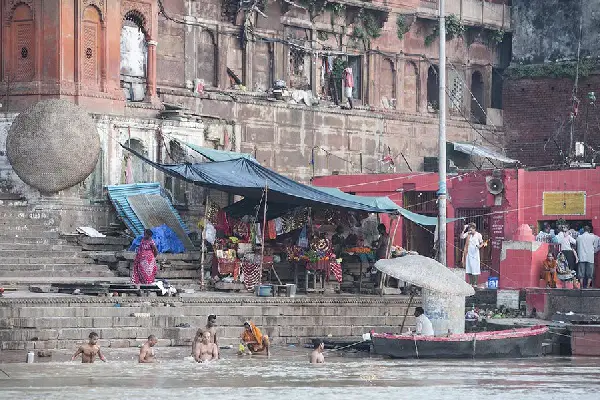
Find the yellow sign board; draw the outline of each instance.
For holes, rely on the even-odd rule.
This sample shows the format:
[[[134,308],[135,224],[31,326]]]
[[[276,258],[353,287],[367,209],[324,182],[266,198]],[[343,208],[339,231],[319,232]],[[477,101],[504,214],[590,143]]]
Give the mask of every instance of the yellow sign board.
[[[586,191],[563,191],[561,192],[543,192],[543,215],[586,215]]]

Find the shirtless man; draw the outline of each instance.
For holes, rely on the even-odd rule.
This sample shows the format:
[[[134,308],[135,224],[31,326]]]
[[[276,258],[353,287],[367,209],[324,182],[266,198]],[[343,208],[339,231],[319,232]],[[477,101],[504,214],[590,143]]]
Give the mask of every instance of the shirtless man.
[[[216,315],[212,314],[210,315],[209,315],[207,320],[206,331],[210,332],[211,334],[211,342],[215,344],[219,348],[217,334],[217,330],[216,325],[217,327],[216,319],[217,319]]]
[[[107,362],[100,350],[100,346],[97,344],[98,340],[98,334],[92,331],[89,335],[89,341],[87,344],[80,346],[76,352],[73,356],[71,361],[74,361],[80,353],[82,356],[82,363],[93,363],[97,355],[103,362]]]
[[[311,364],[324,363],[325,361],[323,352],[324,350],[324,342],[321,341],[317,347],[315,349],[310,355],[310,362]]]
[[[195,361],[200,363],[208,361],[217,360],[219,357],[218,350],[217,346],[213,343],[211,343],[211,335],[209,331],[205,331],[202,335],[202,341],[195,346],[195,350],[194,357]]]
[[[139,363],[155,363],[155,356],[153,347],[158,343],[157,339],[154,335],[150,335],[146,343],[141,347],[139,357]]]

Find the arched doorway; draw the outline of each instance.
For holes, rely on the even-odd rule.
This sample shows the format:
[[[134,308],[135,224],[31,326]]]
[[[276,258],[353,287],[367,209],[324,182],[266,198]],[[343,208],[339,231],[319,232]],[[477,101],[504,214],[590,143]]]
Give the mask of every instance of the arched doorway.
[[[482,75],[479,71],[475,71],[472,75],[471,84],[471,91],[473,95],[471,102],[471,116],[474,122],[482,124],[486,124],[486,116],[483,108],[485,107],[484,98],[484,84]]]
[[[121,182],[127,184],[145,182],[149,179],[149,173],[148,166],[144,161],[127,151],[123,151]],[[125,146],[133,150],[146,158],[148,155],[142,141],[135,139],[130,139],[125,142]]]
[[[416,113],[418,110],[418,90],[419,84],[418,75],[418,70],[415,62],[407,61],[404,66],[403,93],[403,104],[405,112]]]
[[[144,22],[143,17],[138,13],[133,11],[126,14],[123,21],[123,25],[121,29],[120,46],[121,51],[120,74],[121,85],[126,100],[131,101],[142,101],[146,98],[147,84],[148,45],[147,40],[147,35],[144,29]]]
[[[395,86],[395,70],[393,60],[386,58],[382,60],[381,69],[380,68],[381,75],[379,80],[380,84],[380,98],[381,104],[383,108],[395,108],[395,94],[396,90]]]
[[[427,102],[428,108],[436,112],[439,108],[439,73],[437,65],[431,65],[428,70],[427,83]]]

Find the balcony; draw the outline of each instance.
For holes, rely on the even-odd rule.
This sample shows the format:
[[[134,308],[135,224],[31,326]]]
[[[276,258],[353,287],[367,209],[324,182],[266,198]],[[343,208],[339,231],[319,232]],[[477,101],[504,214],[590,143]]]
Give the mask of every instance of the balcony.
[[[511,7],[504,4],[497,4],[500,2],[493,2],[489,0],[447,0],[445,4],[445,11],[446,15],[453,14],[460,17],[464,24],[472,26],[482,26],[492,29],[500,29],[506,31],[512,31],[511,16]],[[438,5],[438,0],[420,0],[417,10],[417,16],[424,18],[436,19],[438,13],[437,9]]]

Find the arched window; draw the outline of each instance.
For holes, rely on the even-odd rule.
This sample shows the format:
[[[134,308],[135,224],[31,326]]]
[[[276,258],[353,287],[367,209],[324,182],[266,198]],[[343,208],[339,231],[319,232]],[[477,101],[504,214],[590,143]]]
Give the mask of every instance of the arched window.
[[[100,85],[103,47],[103,33],[101,23],[101,15],[98,9],[94,6],[88,6],[84,11],[83,18],[81,56],[82,74],[82,79],[87,85],[96,86]]]
[[[485,107],[484,98],[484,84],[482,75],[479,71],[475,71],[472,75],[471,84],[471,91],[473,95],[471,102],[471,114],[473,121],[482,124],[486,124],[486,118],[485,113],[483,109]]]
[[[18,82],[28,82],[33,80],[35,76],[35,27],[32,10],[28,5],[20,4],[14,9],[10,28],[11,32],[12,54],[12,63],[11,67],[12,73],[11,79]]]
[[[147,73],[148,51],[147,35],[144,29],[144,23],[143,16],[137,12],[131,11],[125,15],[121,32],[120,46],[121,52],[120,75],[121,83],[126,99],[130,101],[142,101],[146,98],[147,82]]]
[[[437,66],[431,65],[428,70],[427,83],[427,98],[428,108],[435,110],[439,110],[439,71]]]
[[[379,78],[380,97],[382,108],[395,108],[395,88],[396,84],[395,79],[395,73],[394,64],[392,60],[386,58],[382,60],[380,72],[381,74]]]

